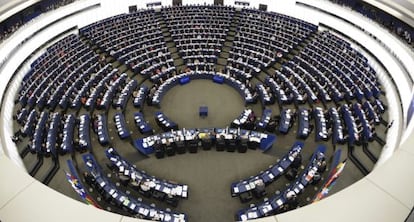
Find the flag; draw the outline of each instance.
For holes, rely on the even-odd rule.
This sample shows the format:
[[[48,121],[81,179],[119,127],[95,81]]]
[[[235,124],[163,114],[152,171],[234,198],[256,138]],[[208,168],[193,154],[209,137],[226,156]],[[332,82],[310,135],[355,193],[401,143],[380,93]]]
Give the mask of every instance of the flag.
[[[339,177],[343,170],[346,164],[346,160],[337,165],[333,171],[331,173],[327,181],[324,186],[319,193],[318,193],[313,201],[314,202],[316,202],[324,198],[328,195],[329,192],[335,184],[338,177]]]
[[[79,178],[65,171],[66,177],[69,183],[70,183],[72,187],[78,194],[81,198],[84,201],[88,204],[100,209],[102,208],[93,200],[93,199],[89,194],[88,195],[80,182],[79,183]]]

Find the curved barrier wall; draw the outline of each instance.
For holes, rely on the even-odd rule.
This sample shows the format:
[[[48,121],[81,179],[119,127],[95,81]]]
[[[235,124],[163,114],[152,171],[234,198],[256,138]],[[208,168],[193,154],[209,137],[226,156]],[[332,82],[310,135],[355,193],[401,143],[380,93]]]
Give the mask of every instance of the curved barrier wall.
[[[7,85],[7,81],[1,81],[0,86],[1,90],[0,95],[3,99],[0,122],[3,127],[1,135],[0,164],[0,176],[3,180],[0,184],[0,221],[34,221],[47,221],[83,221],[87,220],[115,222],[124,221],[143,221],[138,219],[131,218],[103,211],[80,203],[53,190],[37,181],[15,165],[20,159],[16,152],[10,138],[12,134],[12,107],[14,95],[19,88],[11,83],[20,81],[25,67],[20,67],[22,72],[15,72],[21,63],[40,45],[46,43],[48,39],[74,27],[80,27],[111,15],[127,12],[129,6],[138,3],[133,1],[126,1],[113,8],[110,0],[96,1],[84,1],[77,2],[41,16],[17,32],[4,44],[0,46],[3,55],[10,55],[7,61],[0,68],[2,79],[12,79],[14,74],[16,80]],[[394,152],[392,145],[384,148],[390,158],[384,157],[383,163],[367,176],[351,186],[324,200],[293,211],[278,215],[261,219],[257,221],[335,221],[404,221],[414,204],[414,146],[414,138],[410,136],[412,132],[413,124],[409,125],[403,136],[404,140],[400,143],[398,136],[403,130],[404,122],[402,113],[406,114],[411,94],[411,86],[397,81],[404,81],[407,75],[401,67],[398,61],[376,51],[378,58],[384,66],[392,75],[398,86],[398,93],[388,89],[393,87],[384,76],[382,80],[387,88],[387,96],[400,96],[402,100],[402,112],[397,109],[389,114],[397,121],[387,137],[395,136],[394,143],[400,147]],[[400,56],[399,60],[406,65],[409,74],[414,75],[412,71],[413,57],[395,37],[380,34],[380,27],[361,19],[357,14],[339,6],[323,1],[301,1],[316,7],[325,8],[331,12],[335,11],[336,15],[346,18],[350,22],[364,26],[365,32],[352,25],[318,10],[301,6],[292,1],[272,0],[252,1],[251,6],[258,7],[259,3],[267,4],[269,10],[291,15],[316,24],[322,21],[327,25],[335,28],[340,32],[353,32],[358,37],[354,40],[359,42],[369,50],[379,50],[388,51],[380,44],[365,44],[369,42],[376,43],[372,36],[379,35],[387,38],[387,44],[391,44],[394,53]],[[54,20],[100,2],[100,6],[80,13],[76,13],[62,20],[50,25]],[[44,29],[36,35],[26,40],[32,30],[38,30],[40,26]],[[183,3],[205,3],[212,4],[214,1],[183,1]],[[152,1],[139,1],[138,7],[143,8]],[[162,0],[162,5],[168,5],[172,2]],[[224,3],[234,5],[232,1]],[[20,45],[21,40],[25,40],[24,44]],[[11,148],[3,153],[6,147]],[[395,100],[388,98],[390,103]],[[399,107],[400,104],[390,104]]]

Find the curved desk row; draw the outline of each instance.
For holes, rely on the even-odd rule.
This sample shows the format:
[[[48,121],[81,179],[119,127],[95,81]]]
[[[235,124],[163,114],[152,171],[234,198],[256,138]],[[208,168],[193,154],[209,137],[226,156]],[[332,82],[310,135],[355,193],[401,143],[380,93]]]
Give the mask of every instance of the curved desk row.
[[[261,68],[265,68],[257,59],[253,60],[254,59],[247,59],[247,61],[246,62],[237,58],[241,58],[240,56],[244,55],[242,54],[233,52],[235,51],[230,51],[230,57],[228,58],[228,62],[229,62],[240,65],[241,66],[246,67],[254,72],[254,75],[258,75],[260,73],[261,69]]]
[[[88,74],[92,72],[92,70],[96,68],[96,62],[98,61],[98,57],[91,54],[89,54],[83,63],[78,66],[76,70],[71,72],[69,68],[64,69],[58,71],[62,74],[54,77],[53,74],[44,77],[44,83],[49,82],[46,88],[41,88],[41,85],[39,85],[39,89],[43,89],[40,95],[34,96],[34,94],[28,99],[27,103],[31,106],[37,105],[39,108],[43,108],[46,105],[50,107],[56,107],[59,101],[60,105],[61,92],[62,94],[65,88],[65,87],[73,83],[76,88],[79,93],[75,98],[76,98],[71,105],[73,107],[79,106],[81,97],[77,96],[82,93],[81,88],[83,84],[80,80],[87,79]],[[80,74],[82,69],[86,69],[85,73]],[[71,70],[75,64],[70,64]],[[75,90],[71,92],[75,95]],[[69,96],[73,96],[71,93]],[[67,76],[62,75],[66,74]],[[69,104],[65,104],[66,106]],[[36,98],[36,100],[33,99]]]
[[[164,43],[157,35],[160,32],[156,30],[153,30],[157,32],[151,33],[145,30],[138,30],[142,33],[132,33],[132,30],[128,30],[126,35],[135,35],[128,41],[135,40],[137,41],[132,44],[126,44],[127,46],[123,46],[121,49],[116,51],[113,55],[118,58],[118,60],[125,64],[131,64],[134,62],[142,60],[145,58],[151,58],[156,57],[156,55],[162,56],[164,54],[168,52],[168,50]],[[139,34],[151,37],[146,39],[141,43],[139,37],[144,37]],[[145,42],[147,49],[138,47]],[[156,36],[154,40],[158,39],[161,42],[154,42],[151,36]],[[129,24],[123,23],[123,26],[128,26]],[[143,20],[138,20],[140,23]],[[122,35],[123,39],[126,36]],[[124,22],[130,22],[130,20]],[[133,24],[134,26],[139,24]],[[147,50],[151,48],[153,50]],[[137,20],[134,20],[135,23]],[[141,32],[146,32],[144,33]]]
[[[92,74],[92,73],[83,74],[82,77],[82,81],[83,81],[87,80],[86,84],[85,82],[80,83],[81,87],[82,86],[80,90],[76,90],[75,92],[76,96],[72,102],[70,107],[78,110],[85,102],[86,104],[86,96],[89,92],[92,86],[97,85],[103,78],[104,73],[103,72],[108,68],[104,68],[100,70],[97,74],[93,75]]]
[[[244,82],[247,80],[253,79],[252,78],[253,76],[250,69],[246,70],[246,68],[244,67],[233,67],[232,63],[229,61],[227,65],[224,69],[223,73],[225,73],[229,75],[235,76],[235,78],[240,80]]]
[[[288,153],[277,163],[269,167],[269,169],[254,176],[238,181],[240,182],[235,182],[231,184],[231,190],[232,196],[237,196],[242,193],[251,191],[255,189],[257,184],[263,184],[268,185],[274,181],[279,177],[284,174],[284,173],[291,165],[295,160],[300,153],[303,148],[304,144],[305,143],[297,141],[292,147]]]
[[[90,118],[89,114],[84,114],[80,116],[79,117],[79,123],[78,127],[79,142],[78,140],[79,145],[79,149],[82,151],[90,150],[92,146],[91,144],[90,131]]]
[[[160,69],[165,65],[173,63],[173,60],[169,52],[165,53],[162,53],[153,57],[147,58],[143,60],[139,60],[134,63],[129,63],[129,65],[134,72],[134,73],[138,74],[139,73],[144,76],[150,76],[155,69]],[[153,44],[163,40],[163,36],[161,36],[161,33],[154,33],[151,35],[155,37],[147,41],[146,42],[150,44]]]
[[[24,137],[28,135],[32,135],[33,133],[34,126],[37,120],[38,116],[38,114],[36,110],[34,109],[32,110],[31,110],[25,121],[23,126],[20,130],[20,132]]]
[[[104,196],[110,200],[113,200],[117,206],[119,206],[125,209],[129,212],[139,215],[143,218],[152,220],[156,221],[173,222],[184,222],[187,220],[187,216],[185,214],[165,211],[148,205],[135,198],[132,197],[121,191],[105,177],[95,159],[92,154],[84,154],[82,157],[85,163],[88,172],[93,178],[93,185],[98,187],[97,189],[105,194]]]
[[[146,121],[145,120],[143,114],[140,112],[135,112],[134,115],[134,119],[135,123],[141,134],[144,134],[151,133],[152,135],[153,129],[150,124]]]
[[[151,189],[162,193],[167,196],[184,198],[188,198],[188,185],[175,183],[176,182],[170,182],[166,180],[160,179],[150,175],[143,171],[138,169],[131,164],[124,158],[118,154],[114,148],[110,148],[105,151],[107,157],[111,162],[115,166],[118,168],[118,172],[125,176],[129,178],[129,183],[133,183],[135,187],[140,186],[147,186]]]
[[[27,109],[24,107],[22,108],[21,109],[17,111],[16,115],[13,116],[13,119],[15,119],[19,125],[22,125],[27,117],[28,113],[28,109]]]
[[[232,128],[211,128],[207,129],[191,129],[173,130],[160,134],[150,136],[143,138],[135,139],[134,144],[135,148],[140,152],[146,155],[156,152],[154,146],[164,144],[164,145],[173,143],[182,142],[189,144],[195,141],[198,142],[207,140],[218,145],[223,142],[224,146],[229,144],[229,141],[242,143],[244,141],[253,149],[258,148],[265,151],[271,148],[276,138],[276,136],[272,134],[267,134],[259,132]]]
[[[32,153],[36,153],[40,154],[42,153],[42,149],[45,129],[46,128],[46,124],[49,117],[49,113],[47,111],[43,111],[40,115],[38,121],[34,130],[34,134],[31,143],[30,150]]]
[[[286,64],[288,65],[284,65],[282,71],[283,73],[289,76],[289,79],[293,78],[295,79],[297,84],[296,86],[299,91],[299,94],[302,90],[302,92],[306,93],[308,102],[311,104],[317,102],[318,98],[315,93],[310,87],[309,85],[310,81],[305,81],[302,76],[297,73],[299,73],[297,69],[301,70],[295,66],[292,61],[288,61],[290,62]]]
[[[315,109],[314,107],[313,113],[315,118],[316,126],[316,133],[315,131],[316,141],[324,140],[325,142],[329,137],[327,126],[327,122],[323,108],[317,107]]]
[[[380,84],[375,77],[376,73],[374,69],[368,64],[368,60],[359,52],[357,50],[353,49],[350,43],[327,31],[324,31],[319,34],[318,42],[314,42],[313,44],[309,44],[320,50],[329,52],[329,55],[335,57],[336,61],[336,66],[342,70],[348,75],[353,82],[358,83],[357,87],[358,86],[365,96],[366,100],[372,97],[378,98],[381,91],[379,88]],[[329,49],[326,44],[326,42],[329,46]]]
[[[98,107],[99,109],[103,109],[107,110],[112,102],[114,97],[118,91],[118,88],[125,83],[125,82],[127,78],[128,77],[126,73],[123,73],[117,78],[105,93],[103,97],[101,102]]]
[[[117,112],[114,116],[114,120],[119,137],[122,139],[128,138],[130,136],[130,132],[127,127],[127,124],[125,120],[125,116],[121,112]]]
[[[372,141],[374,136],[374,130],[375,130],[370,124],[365,113],[362,109],[361,104],[357,103],[355,103],[352,108],[353,108],[354,115],[358,118],[359,122],[361,125],[362,129],[361,134],[361,138],[363,142],[365,142]]]
[[[275,75],[278,79],[280,83],[285,90],[285,92],[290,92],[288,95],[290,99],[290,101],[294,102],[298,104],[304,104],[307,100],[306,96],[307,94],[305,92],[299,91],[298,86],[299,88],[299,84],[297,87],[287,76],[289,76],[291,79],[290,75],[286,74],[287,67],[283,66],[283,68],[281,71],[277,70],[275,71]]]
[[[75,100],[77,94],[76,91],[80,90],[82,86],[84,83],[82,82],[86,79],[85,75],[88,74],[92,73],[97,67],[98,61],[98,56],[95,56],[90,58],[85,62],[78,68],[72,73],[76,73],[81,71],[84,67],[86,70],[84,73],[76,77],[73,81],[71,80],[65,80],[61,85],[64,89],[61,89],[65,92],[62,92],[63,95],[61,96],[59,101],[58,104],[60,108],[65,109],[72,105],[72,101],[70,100]],[[65,91],[63,90],[68,86]]]
[[[264,109],[262,113],[262,115],[259,122],[256,125],[256,129],[261,130],[267,130],[267,128],[271,119],[272,115],[272,110],[270,109]]]
[[[70,115],[66,115],[64,124],[63,129],[63,135],[62,142],[60,147],[60,151],[62,155],[68,153],[72,152],[74,147],[73,139],[74,137],[74,131],[76,123],[76,117],[72,114],[68,114]]]
[[[292,109],[290,109],[284,108],[281,113],[281,115],[279,125],[279,129],[278,129],[280,133],[287,134],[292,126],[293,126],[293,121],[295,113]]]
[[[319,85],[318,89],[322,96],[322,101],[327,102],[331,101],[332,99],[337,103],[340,101],[342,101],[344,97],[340,91],[334,85],[331,81],[325,74],[320,71],[322,70],[315,67],[308,62],[308,58],[304,54],[300,54],[300,56],[295,56],[293,60],[303,72],[308,74],[311,78],[314,83]],[[326,85],[326,88],[322,87],[322,85]]]
[[[96,104],[97,104],[97,100],[101,93],[103,93],[106,88],[106,85],[110,84],[110,81],[118,71],[118,69],[114,69],[111,71],[108,70],[110,69],[108,68],[113,67],[109,64],[105,66],[106,68],[100,70],[97,74],[103,74],[102,72],[104,72],[104,77],[101,79],[95,88],[95,90],[91,93],[86,101],[85,106],[87,110],[92,110],[94,109]]]
[[[163,112],[159,111],[155,113],[155,118],[157,125],[161,127],[164,131],[175,130],[179,129],[178,128],[178,124],[177,124],[167,117]]]
[[[330,96],[333,97],[335,101],[340,101],[344,99],[348,100],[352,100],[355,96],[353,91],[348,86],[340,77],[340,76],[335,73],[335,69],[332,63],[327,60],[317,53],[314,52],[305,48],[305,50],[301,52],[301,56],[302,56],[304,60],[314,62],[311,64],[317,64],[318,68],[312,65],[314,69],[320,70],[323,73],[329,73],[331,74],[327,76],[330,80],[330,85],[333,90],[331,91],[336,93],[335,94]]]
[[[298,77],[303,76],[301,79],[302,84],[306,83],[307,81],[309,84],[305,89],[312,100],[314,102],[318,102],[318,99],[326,103],[332,101],[332,99],[329,94],[326,90],[314,76],[310,73],[309,73],[307,69],[303,68],[297,60],[295,64],[292,60],[287,64],[291,65],[291,67],[295,68],[295,72],[299,73]],[[324,81],[325,79],[323,78],[318,78]],[[297,55],[294,59],[298,58]],[[308,87],[311,86],[312,88]]]
[[[256,119],[256,117],[252,109],[246,109],[242,111],[242,112],[236,119],[232,121],[231,126],[233,128],[237,128],[250,129],[250,130],[254,128],[254,123]]]
[[[260,100],[263,106],[270,105],[274,104],[275,101],[274,100],[273,94],[272,94],[265,88],[263,84],[257,84],[256,86],[257,92],[258,90]]]
[[[107,145],[109,142],[109,136],[107,124],[107,120],[106,115],[102,114],[98,114],[97,116],[96,114],[96,119],[94,119],[94,130],[97,134],[98,136],[98,140],[101,145]]]
[[[113,106],[115,108],[119,108],[122,110],[124,110],[127,102],[133,91],[137,88],[138,84],[138,82],[134,79],[132,80],[130,80],[127,84],[122,90],[118,98],[114,101]]]
[[[375,111],[373,106],[372,105],[369,101],[365,101],[362,106],[369,120],[372,121],[377,125],[381,123],[381,118],[379,114]]]
[[[162,98],[167,91],[173,87],[179,84],[184,84],[188,82],[193,79],[210,79],[217,83],[225,83],[231,86],[237,90],[242,96],[245,100],[245,104],[251,103],[255,103],[256,99],[250,89],[245,86],[242,82],[234,78],[224,74],[210,71],[211,72],[205,71],[191,71],[178,75],[166,80],[156,91],[152,97],[152,105],[160,105]]]
[[[238,29],[244,33],[239,32],[233,42],[234,43],[232,53],[235,54],[242,54],[244,58],[250,60],[257,60],[255,61],[261,65],[255,67],[259,68],[264,67],[268,67],[276,61],[277,55],[272,49],[263,47],[254,43],[253,41],[248,40],[253,37],[253,40],[257,41],[259,40],[255,37],[261,35],[258,33],[252,33],[253,30],[246,27],[243,27],[245,30]],[[264,41],[259,41],[262,43]]]
[[[148,86],[144,85],[141,85],[138,90],[136,94],[134,97],[133,103],[135,108],[141,109],[143,107],[144,103],[149,91]]]
[[[170,78],[170,74],[171,75],[176,72],[176,68],[177,67],[173,66],[173,61],[174,60],[170,59],[166,61],[170,63],[168,63],[166,64],[170,67],[167,68],[161,67],[160,72],[156,72],[155,74],[152,74],[150,78],[152,82],[156,83],[160,83],[162,79],[163,80]]]
[[[349,107],[347,104],[345,104],[341,106],[342,116],[344,120],[345,126],[347,130],[348,134],[348,144],[351,145],[351,146],[360,141],[360,136],[358,130],[358,128],[355,121],[354,116],[353,116]]]
[[[277,97],[279,105],[285,104],[289,104],[291,103],[291,99],[287,97],[287,96],[283,88],[279,86],[277,82],[272,78],[270,77],[266,77],[265,81],[265,85],[269,86],[273,93]]]
[[[342,119],[340,117],[337,109],[333,107],[332,106],[329,110],[329,114],[331,119],[332,131],[332,140],[334,145],[338,143],[341,144],[345,142],[344,130],[343,123]]]
[[[309,124],[310,118],[310,114],[308,110],[304,108],[300,108],[302,109],[299,109],[298,117],[299,121],[299,128],[297,132],[297,137],[299,138],[306,139],[309,135],[311,131],[310,126],[310,122]]]
[[[320,171],[320,167],[325,160],[325,156],[324,154],[326,150],[326,146],[319,145],[317,149],[314,153],[309,163],[300,176],[286,189],[279,194],[274,195],[266,201],[260,203],[252,207],[247,208],[241,210],[237,212],[236,217],[238,221],[244,221],[259,218],[266,216],[271,215],[278,212],[283,212],[285,207],[298,195],[311,183],[313,179],[315,174]]]
[[[51,156],[56,157],[56,146],[58,138],[58,134],[60,133],[61,115],[60,113],[53,113],[50,120],[49,127],[47,131],[46,143],[45,150],[44,152],[46,156],[53,155]]]
[[[74,69],[76,63],[80,63],[80,65],[88,65],[82,62],[94,61],[90,59],[93,57],[97,58],[98,56],[93,54],[93,52],[77,39],[77,46],[68,46],[68,50],[64,56],[55,51],[53,54],[48,54],[46,58],[39,67],[30,69],[28,75],[27,75],[30,79],[24,84],[20,92],[22,104],[25,104],[25,99],[28,98],[27,102],[30,106],[37,105],[42,109],[48,100],[48,95],[57,96],[54,90],[55,90],[58,85],[68,79],[77,77],[79,74],[74,72],[70,72],[69,66]],[[60,65],[65,63],[67,66]]]
[[[176,68],[172,65],[174,64],[174,60],[172,59],[170,54],[169,53],[164,56],[164,57],[159,59],[158,63],[153,64],[150,66],[148,66],[141,70],[141,75],[146,76],[150,76],[156,73],[158,74],[160,74],[161,77],[167,75],[172,72]],[[157,73],[160,69],[162,71],[159,73]],[[166,69],[164,69],[164,67],[169,67]]]

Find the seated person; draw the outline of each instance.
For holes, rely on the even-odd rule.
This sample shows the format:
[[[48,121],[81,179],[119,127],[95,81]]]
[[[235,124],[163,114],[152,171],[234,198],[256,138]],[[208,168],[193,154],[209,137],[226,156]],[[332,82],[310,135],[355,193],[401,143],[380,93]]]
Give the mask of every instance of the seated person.
[[[141,192],[144,196],[149,197],[151,196],[151,181],[145,181],[141,182],[139,186],[140,188],[140,194]]]
[[[84,173],[84,177],[87,184],[92,185],[96,182],[95,178],[89,173],[85,171]]]
[[[255,190],[254,188],[253,192],[256,198],[260,198],[266,195],[265,186],[264,181],[261,179],[254,181],[255,185]]]
[[[289,209],[294,209],[298,206],[298,202],[296,193],[293,191],[288,191],[286,194],[286,201],[287,199],[286,203]]]

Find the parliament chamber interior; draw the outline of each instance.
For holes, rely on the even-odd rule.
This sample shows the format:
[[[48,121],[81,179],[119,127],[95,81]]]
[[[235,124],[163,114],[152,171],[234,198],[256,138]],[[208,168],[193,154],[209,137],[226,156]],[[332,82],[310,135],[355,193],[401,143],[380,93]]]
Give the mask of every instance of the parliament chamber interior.
[[[405,0],[391,2],[383,0],[208,0],[128,0],[117,2],[106,0],[40,0],[16,1],[0,0],[0,73],[1,77],[0,184],[0,222],[41,221],[135,221],[196,222],[257,221],[261,222],[324,221],[414,221],[411,211],[414,205],[414,144],[412,116],[414,109],[413,91],[414,57],[412,38],[414,34],[414,4]]]

